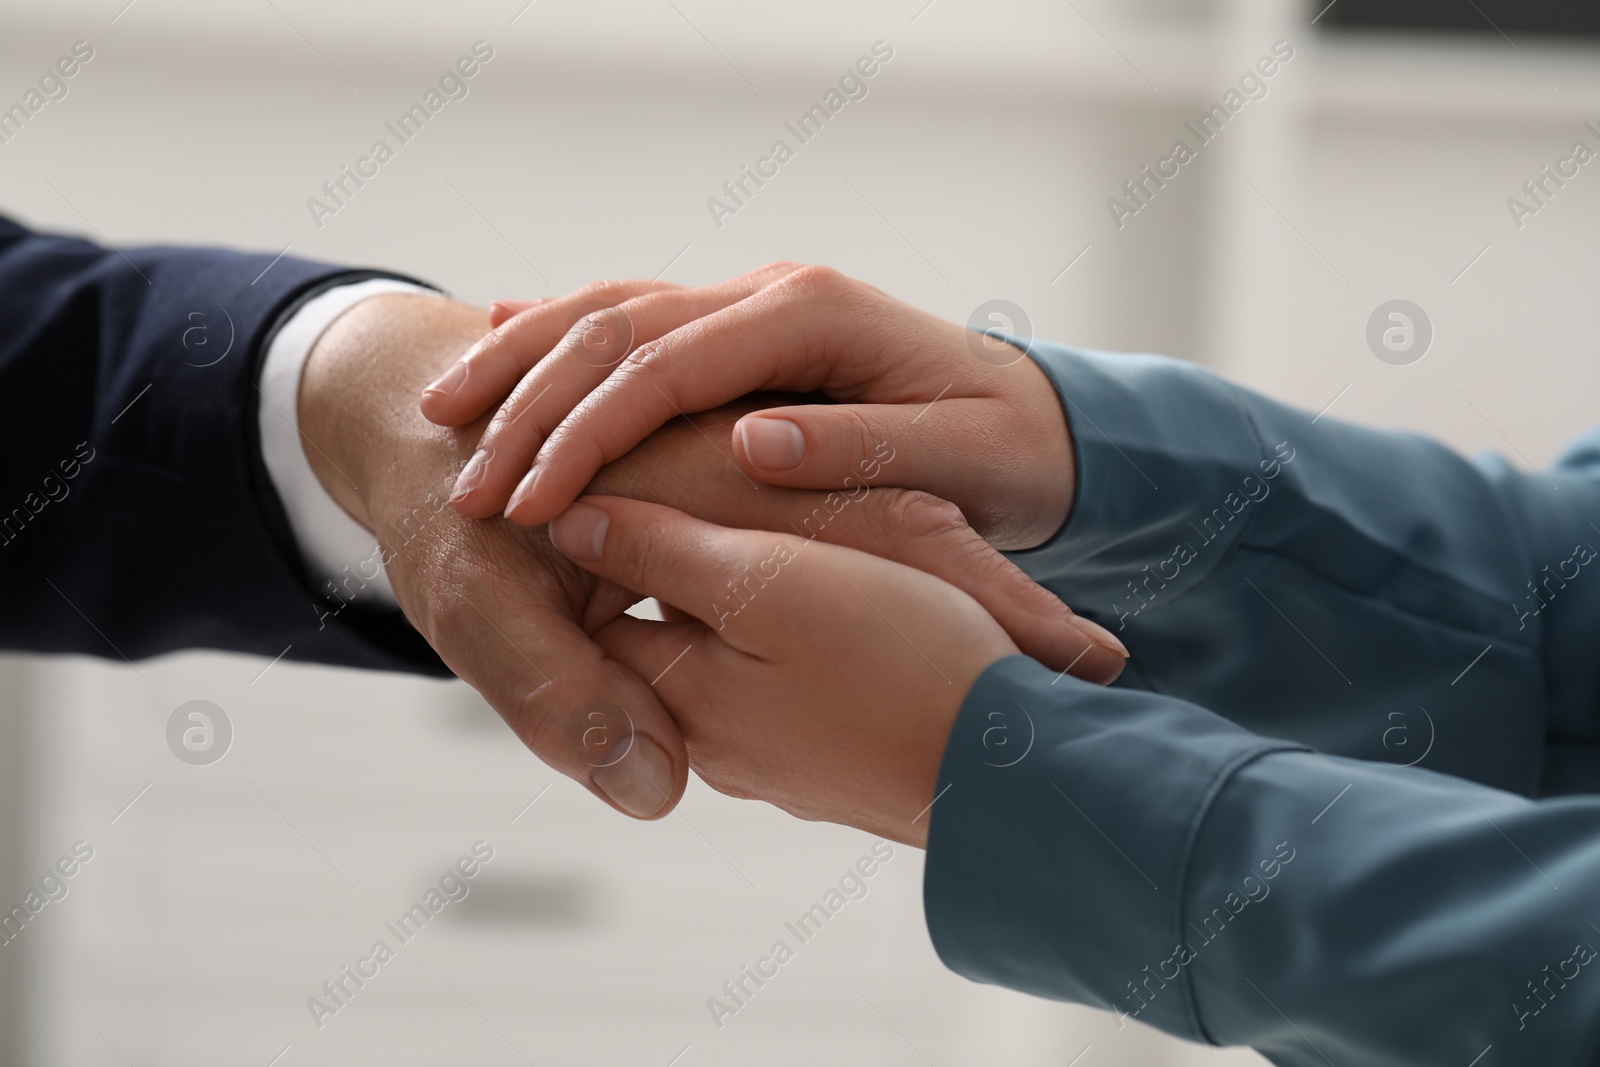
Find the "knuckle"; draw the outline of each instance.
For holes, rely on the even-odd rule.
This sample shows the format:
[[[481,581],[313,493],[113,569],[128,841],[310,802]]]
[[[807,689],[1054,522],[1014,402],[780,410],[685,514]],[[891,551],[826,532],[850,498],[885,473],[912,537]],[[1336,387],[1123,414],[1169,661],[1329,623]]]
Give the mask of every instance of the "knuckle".
[[[845,275],[833,268],[821,265],[803,265],[792,271],[779,281],[778,285],[802,296],[825,297],[838,295],[850,286],[851,282]]]
[[[572,777],[580,777],[582,770],[582,722],[561,713],[571,687],[562,684],[563,674],[558,674],[522,692],[514,701],[505,718],[522,743],[548,765]]]
[[[626,299],[631,287],[625,282],[613,279],[603,279],[592,282],[578,290],[578,294],[587,305],[611,305]]]
[[[630,351],[613,372],[609,390],[627,390],[650,401],[652,390],[670,403],[675,414],[682,414],[681,398],[669,363],[674,349],[670,336],[647,341]]]
[[[516,700],[506,716],[508,724],[525,746],[550,763],[556,750],[551,749],[552,740],[553,724],[559,720],[551,711],[554,703],[550,684],[545,684],[523,692]]]
[[[607,545],[608,549],[620,549],[614,557],[620,561],[626,560],[626,569],[635,576],[662,574],[673,568],[673,561],[665,543],[666,534],[648,524],[641,529],[629,528],[626,532],[614,523],[612,529],[628,538],[625,544]]]
[[[835,424],[830,434],[834,439],[831,444],[849,449],[849,453],[839,457],[847,469],[853,471],[857,460],[870,454],[881,438],[873,426],[861,411],[847,407],[837,407],[827,413]]]
[[[579,662],[518,693],[505,717],[523,743],[549,765],[573,777],[583,778],[586,768],[601,767],[626,750],[636,730],[631,716],[622,705],[596,692],[593,665]]]
[[[632,319],[625,308],[619,305],[613,305],[588,312],[574,322],[563,339],[562,347],[591,364],[613,364],[625,357],[632,347],[634,328]]]
[[[652,367],[667,357],[672,349],[668,337],[662,337],[645,342],[637,346],[628,354],[627,361],[632,367],[642,368],[648,366]]]
[[[535,398],[529,380],[523,379],[512,391],[495,411],[478,444],[478,448],[492,451],[504,447],[512,441],[527,439],[527,430],[519,431],[518,426],[532,425],[531,420],[524,424],[524,419]],[[507,461],[501,458],[498,463],[491,463],[491,469],[496,469]]]
[[[605,279],[592,282],[576,291],[575,295],[581,299],[581,306],[594,308],[613,305],[648,294],[679,290],[683,287],[666,281],[643,279]]]
[[[802,265],[792,261],[780,260],[771,262],[750,273],[753,278],[776,276],[785,276],[803,268]]]
[[[883,500],[882,513],[891,536],[913,539],[935,538],[956,534],[977,536],[971,530],[961,510],[951,502],[922,490],[888,490]]]
[[[621,305],[612,305],[591,311],[582,316],[574,325],[571,331],[581,336],[596,332],[609,334],[619,332],[626,328],[631,328],[631,317]]]

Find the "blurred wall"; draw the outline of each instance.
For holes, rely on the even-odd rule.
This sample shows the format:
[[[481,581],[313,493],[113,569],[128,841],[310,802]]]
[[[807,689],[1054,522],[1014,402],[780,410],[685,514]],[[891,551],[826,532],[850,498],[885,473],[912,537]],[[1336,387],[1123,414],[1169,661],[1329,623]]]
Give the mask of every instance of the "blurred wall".
[[[0,105],[10,104],[79,39],[96,50],[69,88],[0,149],[0,207],[24,219],[112,240],[224,243],[411,272],[470,300],[553,294],[605,275],[707,282],[780,258],[826,262],[960,322],[995,296],[1017,302],[1039,336],[1195,358],[1316,412],[1414,429],[1539,463],[1592,418],[1591,321],[1600,179],[1587,168],[1518,228],[1505,202],[1600,118],[1600,72],[1593,47],[1536,40],[1319,38],[1312,8],[1260,1],[732,4],[723,0],[471,0],[450,4],[262,0],[222,8],[196,0],[12,1],[0,15]],[[716,1028],[704,1004],[871,845],[870,839],[692,788],[681,813],[656,826],[631,825],[537,763],[464,686],[189,654],[144,665],[16,658],[5,664],[0,873],[13,897],[80,841],[95,855],[0,960],[12,1026],[0,1021],[0,1062],[29,1064],[438,1062],[602,1064],[1258,1064],[1253,1054],[1194,1049],[1099,1014],[971,985],[939,968],[921,922],[919,855],[901,847],[872,884],[739,1015]],[[478,840],[495,850],[471,891],[319,1028],[305,1004]],[[478,76],[336,213],[315,219],[306,204],[480,39],[495,51]],[[706,206],[878,41],[894,52],[855,100],[730,216]],[[1220,135],[1137,205],[1122,190],[1281,40],[1294,50]],[[223,708],[235,734],[225,759],[201,768],[175,759],[164,734],[174,708],[197,698]],[[1421,307],[1435,335],[1426,356],[1404,366],[1378,360],[1365,337],[1374,308],[1399,297]],[[1115,219],[1112,196],[1139,210]]]

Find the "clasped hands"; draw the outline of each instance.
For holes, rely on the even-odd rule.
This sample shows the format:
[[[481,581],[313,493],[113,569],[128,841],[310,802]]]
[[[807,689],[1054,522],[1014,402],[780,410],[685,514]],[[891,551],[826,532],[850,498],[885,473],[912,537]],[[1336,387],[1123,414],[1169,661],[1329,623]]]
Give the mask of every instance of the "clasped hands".
[[[400,607],[456,674],[478,689],[540,758],[635,818],[660,818],[680,799],[690,766],[720,792],[769,801],[800,817],[838,822],[920,846],[945,739],[970,686],[990,663],[1020,651],[1055,669],[1103,684],[1118,675],[1127,652],[1109,632],[1078,616],[998,553],[1042,544],[1064,524],[1073,498],[1073,450],[1060,403],[1047,376],[1018,349],[916,310],[826,268],[777,264],[721,284],[692,290],[658,282],[598,283],[558,299],[494,304],[486,336],[481,311],[439,298],[394,295],[367,300],[336,321],[314,348],[301,385],[300,418],[313,468],[336,499],[380,539]],[[625,609],[646,596],[659,600],[665,622],[635,619]]]

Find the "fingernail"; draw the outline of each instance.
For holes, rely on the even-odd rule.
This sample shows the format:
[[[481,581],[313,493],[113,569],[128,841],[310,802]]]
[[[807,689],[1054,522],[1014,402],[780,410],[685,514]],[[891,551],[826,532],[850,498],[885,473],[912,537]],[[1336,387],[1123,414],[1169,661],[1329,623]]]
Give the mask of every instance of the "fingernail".
[[[511,495],[503,513],[507,518],[533,495],[540,471],[536,465],[519,483]]]
[[[647,735],[635,734],[631,750],[616,763],[596,769],[592,777],[594,784],[616,805],[635,818],[646,819],[659,813],[669,801],[673,784],[673,769],[667,754]],[[574,510],[585,506],[576,504]]]
[[[447,396],[454,395],[464,383],[468,374],[468,364],[464,361],[459,361],[423,391],[427,393]]]
[[[787,471],[799,466],[805,455],[805,442],[803,434],[796,423],[782,418],[746,418],[739,423],[742,444],[747,460],[754,468],[771,471]]]
[[[550,523],[549,531],[552,542],[559,551],[570,559],[593,562],[602,559],[605,538],[609,523],[609,514],[601,509],[580,503],[576,503]]]
[[[1130,657],[1129,650],[1117,637],[1104,627],[1082,616],[1074,615],[1070,621],[1073,626],[1092,641],[1116,653],[1125,659]]]
[[[450,497],[452,502],[459,501],[477,488],[493,455],[493,449],[478,449],[459,474]]]

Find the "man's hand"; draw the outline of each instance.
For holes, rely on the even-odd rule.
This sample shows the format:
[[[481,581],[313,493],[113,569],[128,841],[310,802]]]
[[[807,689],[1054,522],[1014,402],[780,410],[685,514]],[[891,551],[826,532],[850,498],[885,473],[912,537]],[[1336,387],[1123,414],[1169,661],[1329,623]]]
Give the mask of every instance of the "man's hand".
[[[300,423],[311,465],[330,494],[378,538],[391,584],[402,609],[453,672],[477,689],[539,757],[630,816],[651,819],[668,813],[686,786],[688,759],[677,726],[639,675],[606,657],[578,624],[597,585],[555,554],[544,529],[466,519],[448,505],[448,494],[482,427],[456,431],[435,428],[415,413],[415,392],[484,334],[483,311],[431,296],[385,296],[364,301],[336,321],[319,340],[306,364],[299,400]]]
[[[552,549],[545,527],[526,528],[501,519],[469,520],[448,505],[449,494],[482,429],[483,420],[456,430],[433,426],[417,414],[415,392],[483,335],[483,311],[433,297],[391,296],[367,300],[336,321],[319,342],[307,364],[298,407],[308,456],[327,490],[382,542],[390,582],[406,615],[458,675],[478,689],[537,755],[629,814],[658,818],[682,795],[688,761],[681,734],[649,683],[672,666],[670,658],[639,672],[610,659],[588,636],[614,620],[641,596],[576,568]],[[596,477],[594,491],[664,503],[716,523],[785,533],[855,547],[930,572],[968,591],[1036,659],[1090,680],[1107,682],[1120,672],[1123,658],[1078,627],[1084,623],[981,540],[952,505],[924,493],[876,488],[868,470],[831,493],[764,486],[741,471],[727,452],[732,426],[761,402],[747,401],[665,426]],[[730,612],[751,595],[750,576],[731,571],[722,590]],[[893,441],[879,461],[881,476],[893,470]]]

